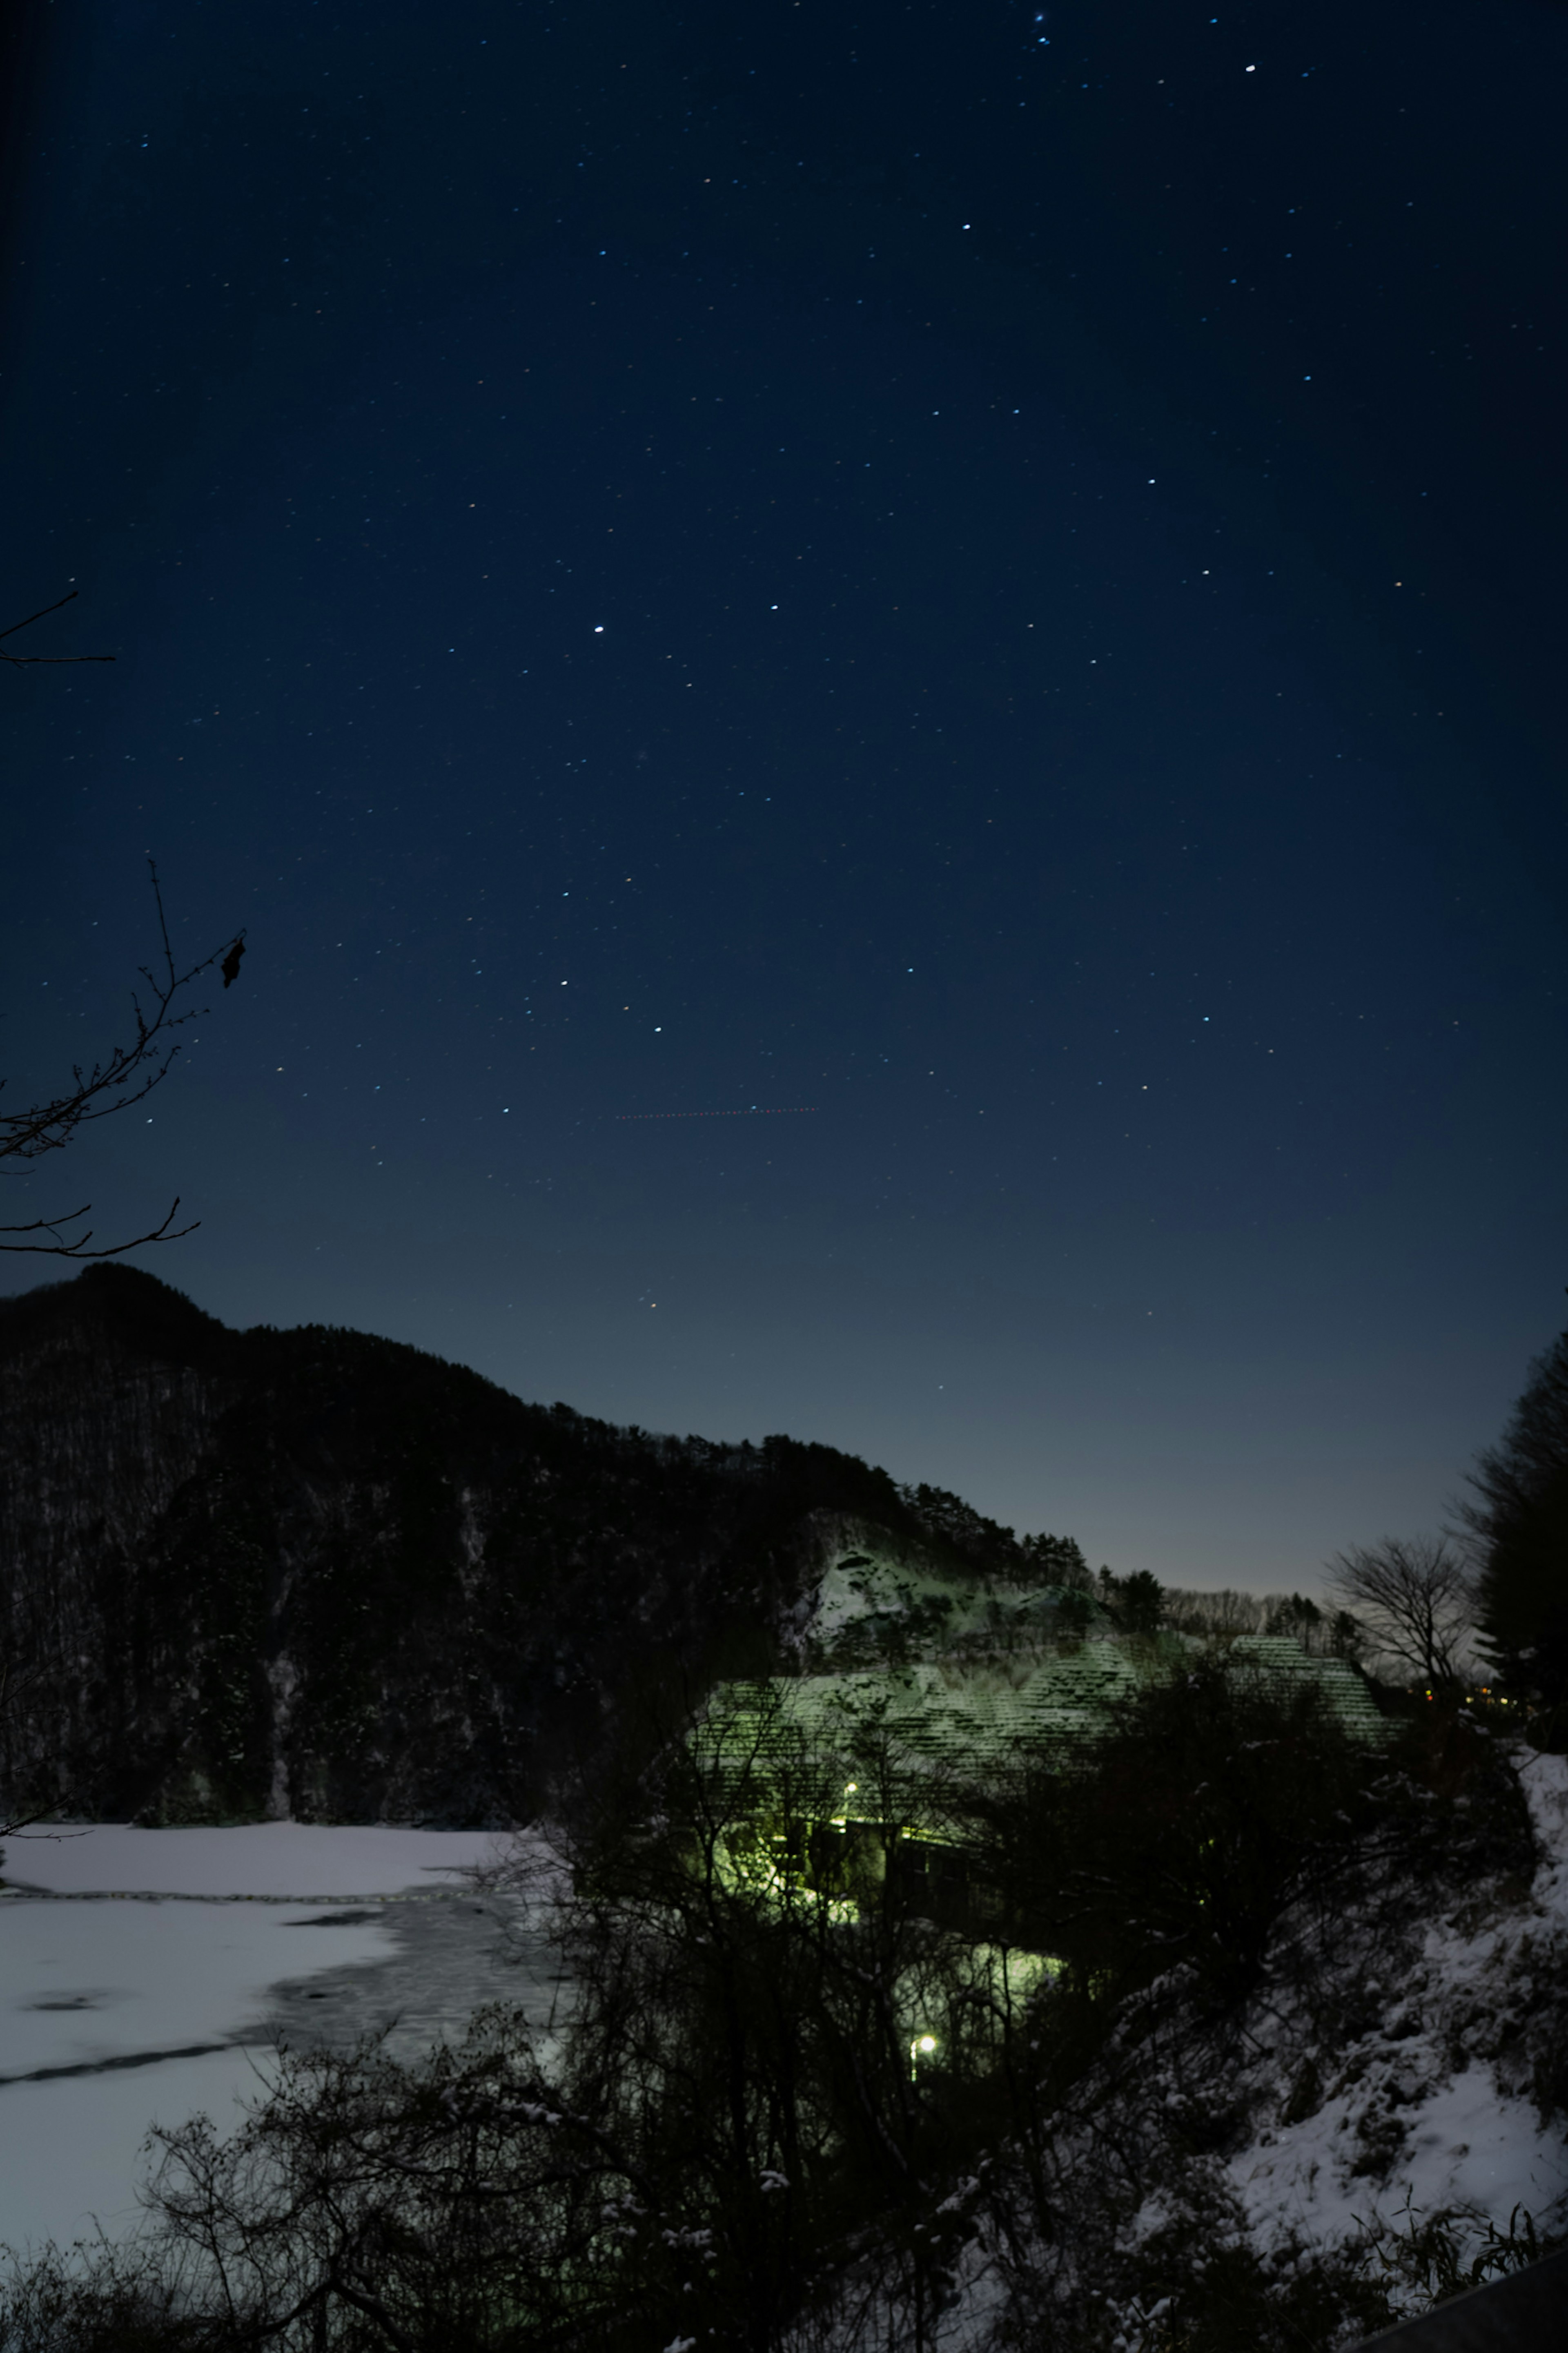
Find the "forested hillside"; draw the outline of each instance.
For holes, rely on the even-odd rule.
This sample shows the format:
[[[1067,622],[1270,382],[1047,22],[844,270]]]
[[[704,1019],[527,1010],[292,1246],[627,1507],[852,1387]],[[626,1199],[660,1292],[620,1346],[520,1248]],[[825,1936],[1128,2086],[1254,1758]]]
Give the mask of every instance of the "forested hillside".
[[[763,1671],[847,1529],[874,1526],[884,1548],[955,1568],[1046,1577],[1063,1547],[1026,1543],[934,1490],[909,1493],[852,1456],[781,1438],[735,1446],[613,1428],[559,1406],[529,1405],[471,1372],[390,1341],[328,1327],[231,1332],[148,1274],[109,1264],[0,1304],[0,1633],[24,1673],[4,1727],[0,1767],[14,1801],[160,1821],[257,1818],[505,1822],[536,1811],[553,1775],[598,1747],[606,1719],[640,1679],[701,1688],[717,1674]]]

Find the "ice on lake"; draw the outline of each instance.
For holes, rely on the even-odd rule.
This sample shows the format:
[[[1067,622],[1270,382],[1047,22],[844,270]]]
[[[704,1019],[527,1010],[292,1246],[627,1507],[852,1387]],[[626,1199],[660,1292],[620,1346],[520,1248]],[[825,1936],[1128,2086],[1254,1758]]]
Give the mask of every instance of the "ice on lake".
[[[153,2123],[175,2124],[202,2108],[221,2123],[264,2089],[268,2054],[278,2042],[342,2043],[380,2029],[405,2055],[456,2027],[483,2001],[519,2001],[545,2024],[556,1995],[552,1959],[516,1899],[477,1893],[466,1873],[498,1856],[493,1834],[272,1823],[235,1828],[153,1831],[107,1824],[11,1837],[0,1865],[8,1893],[0,1904],[0,2241],[14,2245],[123,2232],[136,2222],[142,2144]]]
[[[314,1926],[321,1907],[163,1900],[146,1902],[97,1898],[79,1903],[9,1902],[0,1920],[0,1968],[5,2005],[0,2010],[0,2080],[5,2086],[73,2069],[188,2054],[202,2045],[232,2042],[237,2031],[258,2017],[270,1986],[314,1968],[377,1962],[391,1949],[384,1919],[370,1916]]]
[[[147,1829],[120,1824],[53,1825],[14,1835],[5,1841],[0,1873],[5,1883],[59,1894],[133,1893],[196,1896],[324,1899],[393,1894],[420,1888],[451,1887],[465,1869],[492,1861],[506,1841],[485,1831],[428,1831],[384,1826],[326,1826],[283,1821],[224,1828]]]

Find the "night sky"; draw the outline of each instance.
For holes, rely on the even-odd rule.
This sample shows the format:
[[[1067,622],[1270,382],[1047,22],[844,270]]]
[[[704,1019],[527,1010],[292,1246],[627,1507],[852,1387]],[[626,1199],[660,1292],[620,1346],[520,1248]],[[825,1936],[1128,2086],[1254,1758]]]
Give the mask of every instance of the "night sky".
[[[1336,1546],[1433,1525],[1563,1318],[1565,830],[1562,779],[1566,16],[1520,0],[1335,0],[1223,10],[1138,0],[1073,5],[328,0],[60,0],[12,16],[4,287],[5,621],[80,591],[11,650],[114,653],[115,666],[7,672],[1,1040],[14,1103],[110,1041],[156,934],[144,860],[157,858],[177,947],[194,958],[247,926],[249,953],[163,1092],[8,1195],[11,1219],[91,1200],[104,1239],[141,1230],[179,1193],[200,1231],[132,1258],[232,1323],[349,1323],[466,1361],[520,1393],[657,1430],[824,1439],[1111,1563],[1194,1585],[1310,1586]],[[22,1290],[70,1270],[13,1257],[0,1282]]]

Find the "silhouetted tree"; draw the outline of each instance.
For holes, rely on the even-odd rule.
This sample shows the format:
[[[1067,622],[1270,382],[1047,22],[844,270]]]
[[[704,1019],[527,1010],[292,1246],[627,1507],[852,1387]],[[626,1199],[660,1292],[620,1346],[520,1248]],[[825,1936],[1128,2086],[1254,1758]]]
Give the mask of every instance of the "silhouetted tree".
[[[1206,1590],[1168,1588],[1164,1596],[1163,1620],[1173,1630],[1206,1636],[1229,1637],[1258,1633],[1266,1623],[1265,1605],[1255,1596],[1231,1588]]]
[[[1461,1513],[1482,1551],[1476,1601],[1483,1650],[1501,1675],[1521,1689],[1535,1690],[1554,1708],[1568,1703],[1568,1333],[1563,1334],[1530,1367],[1530,1378],[1497,1445],[1482,1453],[1469,1482],[1478,1499]]]
[[[219,965],[226,989],[237,978],[246,943],[243,931],[185,972],[176,971],[155,866],[148,860],[160,931],[161,955],[156,966],[141,967],[146,996],[132,992],[134,1034],[89,1068],[73,1066],[71,1085],[49,1100],[0,1115],[0,1160],[6,1174],[68,1146],[82,1125],[126,1109],[145,1097],[166,1075],[181,1047],[171,1033],[202,1013],[201,1009],[175,1010],[183,993],[204,973]],[[84,1260],[113,1257],[146,1243],[178,1238],[195,1228],[174,1229],[179,1198],[158,1227],[113,1245],[94,1247],[90,1228],[71,1237],[65,1229],[92,1214],[90,1203],[60,1215],[0,1227],[0,1250]],[[0,661],[16,668],[113,661],[113,655],[37,656],[12,654],[0,641]],[[1,642],[77,598],[75,591],[0,633]]]
[[[206,1008],[176,1009],[184,993],[204,974],[220,965],[226,989],[237,975],[245,940],[243,932],[182,973],[175,965],[155,865],[148,860],[159,926],[161,954],[157,964],[140,968],[146,993],[132,991],[133,1033],[89,1067],[73,1066],[70,1085],[50,1099],[0,1114],[0,1162],[7,1174],[66,1148],[84,1125],[123,1111],[142,1100],[166,1077],[184,1043],[173,1035]],[[113,1257],[146,1243],[175,1239],[195,1229],[194,1224],[176,1229],[174,1223],[180,1205],[178,1197],[156,1227],[114,1244],[95,1246],[92,1228],[70,1235],[67,1229],[92,1214],[90,1202],[67,1212],[0,1227],[0,1250],[49,1255],[79,1261]]]
[[[1098,1599],[1116,1627],[1125,1633],[1153,1634],[1161,1626],[1165,1590],[1149,1570],[1139,1570],[1119,1578],[1106,1567],[1102,1567],[1098,1577]]]
[[[1075,1592],[1087,1593],[1093,1580],[1082,1550],[1076,1540],[1043,1533],[1022,1537],[1020,1548],[1032,1572],[1043,1581]]]
[[[1311,1655],[1354,1658],[1368,1646],[1365,1630],[1352,1611],[1342,1608],[1327,1612],[1310,1598],[1292,1592],[1268,1604],[1263,1628],[1268,1636],[1294,1639]]]
[[[1474,1609],[1466,1561],[1458,1546],[1447,1537],[1420,1535],[1408,1539],[1386,1537],[1371,1546],[1352,1547],[1333,1556],[1327,1580],[1328,1591],[1360,1624],[1376,1651],[1434,1683],[1452,1683],[1460,1677],[1464,1647],[1474,1624]]]

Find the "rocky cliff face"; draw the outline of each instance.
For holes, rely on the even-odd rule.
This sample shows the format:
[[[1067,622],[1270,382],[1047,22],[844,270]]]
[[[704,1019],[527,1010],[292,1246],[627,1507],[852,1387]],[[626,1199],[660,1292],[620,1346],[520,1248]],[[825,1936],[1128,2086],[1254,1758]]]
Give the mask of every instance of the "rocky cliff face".
[[[3,1793],[100,1816],[169,1821],[258,1818],[501,1822],[535,1811],[555,1773],[602,1746],[652,1680],[698,1692],[716,1674],[769,1671],[847,1525],[877,1526],[897,1548],[983,1565],[1011,1539],[944,1496],[942,1516],[856,1458],[779,1438],[739,1448],[657,1437],[523,1402],[469,1372],[397,1344],[333,1328],[231,1332],[146,1273],[106,1264],[0,1305],[0,1639],[21,1684],[0,1730]]]

